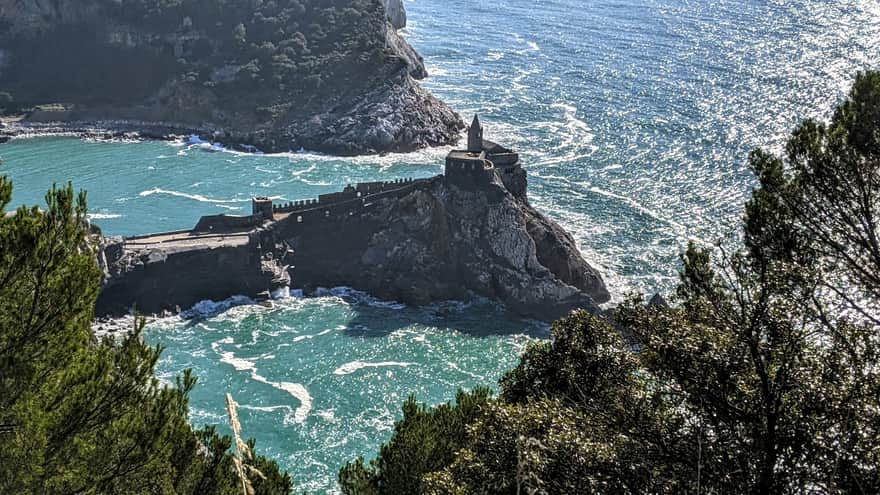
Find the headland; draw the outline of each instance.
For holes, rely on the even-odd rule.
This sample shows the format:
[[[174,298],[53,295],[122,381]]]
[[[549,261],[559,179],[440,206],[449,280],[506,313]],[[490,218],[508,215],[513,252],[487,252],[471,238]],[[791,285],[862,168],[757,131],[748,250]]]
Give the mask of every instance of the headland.
[[[215,215],[202,217],[191,230],[105,240],[99,256],[107,278],[97,304],[98,316],[125,314],[133,307],[144,314],[185,309],[204,299],[220,300],[236,295],[254,296],[286,286],[302,288],[307,292],[320,287],[349,286],[381,298],[414,304],[481,296],[502,302],[513,313],[549,321],[579,307],[594,311],[610,297],[600,274],[584,260],[571,236],[532,207],[527,200],[527,178],[517,153],[483,138],[480,122],[475,116],[466,149],[452,151],[446,159],[444,174],[429,178],[351,184],[340,191],[315,198],[277,204],[266,198],[254,198],[250,216]]]
[[[340,155],[400,152],[454,143],[465,124],[457,114],[417,83],[428,75],[422,58],[397,31],[406,24],[406,14],[401,0],[352,2],[348,0],[301,0],[294,2],[234,2],[194,9],[191,2],[74,0],[45,2],[0,0],[0,115],[19,115],[17,122],[0,129],[0,141],[15,136],[49,134],[152,138],[191,134],[232,147],[246,144],[270,153],[306,149]]]

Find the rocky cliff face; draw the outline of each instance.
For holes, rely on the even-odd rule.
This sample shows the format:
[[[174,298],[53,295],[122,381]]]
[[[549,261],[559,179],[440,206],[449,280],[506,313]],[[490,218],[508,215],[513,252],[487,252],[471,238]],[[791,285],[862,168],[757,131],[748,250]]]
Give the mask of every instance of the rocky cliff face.
[[[32,113],[34,121],[65,121],[73,125],[98,121],[111,128],[115,122],[129,130],[131,122],[141,122],[170,133],[196,131],[222,141],[254,145],[269,152],[303,148],[341,154],[357,154],[407,150],[455,142],[463,125],[458,115],[418,85],[417,80],[428,76],[421,58],[394,28],[405,25],[405,12],[401,0],[280,0],[253,6],[247,2],[220,5],[215,0],[184,0],[180,2],[97,0],[0,0],[0,89],[11,94],[19,110],[53,102],[66,104]]]
[[[403,0],[385,0],[385,6],[389,21],[395,29],[401,29],[405,27],[407,22],[406,12],[403,4]]]
[[[527,177],[517,154],[492,142],[478,143],[483,131],[475,117],[468,144],[483,151],[452,151],[447,158],[445,175],[427,179],[361,183],[318,198],[274,206],[267,198],[255,198],[252,215],[244,217],[220,215],[203,217],[192,231],[166,233],[109,243],[99,258],[108,278],[98,303],[97,314],[118,313],[130,305],[155,313],[174,304],[186,306],[206,298],[224,299],[238,294],[252,295],[288,282],[307,291],[323,287],[350,286],[382,298],[418,305],[441,300],[461,300],[476,295],[498,300],[519,315],[551,321],[579,308],[595,312],[611,298],[599,273],[583,259],[571,235],[528,204]]]
[[[262,243],[259,234],[252,234],[240,242],[234,241],[196,246],[173,246],[128,244],[118,239],[104,239],[98,261],[104,272],[104,284],[96,304],[96,316],[121,316],[134,309],[143,314],[156,314],[166,311],[177,312],[188,309],[202,300],[223,300],[236,295],[255,297],[261,293],[290,285],[290,279],[285,267],[276,256],[275,246]]]
[[[452,184],[440,177],[422,183],[407,195],[372,201],[362,212],[325,222],[299,222],[293,216],[272,226],[276,236],[293,248],[293,285],[309,287],[347,285],[384,298],[414,304],[450,299],[467,299],[473,294],[501,301],[512,311],[521,315],[546,320],[555,319],[578,307],[597,312],[597,303],[607,302],[610,297],[598,272],[584,261],[570,236],[520,198],[514,197],[497,175],[489,188],[468,190]]]

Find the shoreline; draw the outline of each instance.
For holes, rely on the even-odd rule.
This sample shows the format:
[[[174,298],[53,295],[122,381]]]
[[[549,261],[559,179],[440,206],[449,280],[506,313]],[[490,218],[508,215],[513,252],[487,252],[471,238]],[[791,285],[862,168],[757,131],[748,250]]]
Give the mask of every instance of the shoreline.
[[[23,116],[0,116],[0,145],[14,140],[47,137],[66,137],[98,141],[122,141],[135,142],[150,141],[173,142],[181,141],[196,145],[221,146],[208,151],[228,151],[246,153],[271,154],[284,153],[312,153],[343,158],[382,156],[393,154],[405,154],[423,150],[450,146],[450,144],[437,144],[429,146],[410,146],[402,149],[356,153],[340,153],[329,150],[304,148],[294,149],[269,148],[265,149],[222,129],[207,127],[200,128],[177,123],[119,120],[50,121],[44,122],[26,121]],[[194,136],[199,140],[191,140]]]
[[[44,137],[69,137],[90,140],[112,141],[117,140],[140,141],[171,141],[186,140],[193,136],[201,138],[210,138],[211,143],[219,143],[228,148],[246,152],[256,150],[254,147],[235,140],[224,139],[222,131],[194,128],[176,124],[123,121],[29,122],[16,117],[10,118],[0,118],[0,144],[19,139],[28,139]]]

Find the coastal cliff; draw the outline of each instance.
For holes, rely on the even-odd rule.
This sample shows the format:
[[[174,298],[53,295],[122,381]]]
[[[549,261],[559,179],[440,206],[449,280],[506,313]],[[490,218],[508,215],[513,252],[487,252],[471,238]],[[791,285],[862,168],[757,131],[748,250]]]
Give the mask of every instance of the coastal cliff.
[[[610,297],[600,274],[583,259],[571,235],[531,206],[527,199],[527,178],[516,153],[483,139],[481,128],[475,118],[467,150],[454,151],[447,157],[444,175],[431,178],[357,184],[319,198],[277,205],[266,199],[255,198],[252,215],[244,217],[221,215],[203,217],[192,230],[110,241],[100,255],[107,279],[97,305],[98,315],[121,314],[133,305],[143,312],[184,309],[205,298],[222,299],[238,294],[252,296],[290,284],[309,292],[320,287],[349,286],[381,298],[417,305],[442,300],[467,299],[475,295],[497,300],[518,315],[550,321],[580,307],[596,313]]]
[[[441,177],[419,182],[397,195],[377,199],[354,215],[340,215],[329,221],[317,218],[298,223],[292,216],[280,221],[272,227],[278,237],[292,248],[293,277],[295,286],[310,288],[348,285],[384,299],[418,305],[440,300],[462,300],[477,295],[502,302],[513,313],[550,321],[577,308],[597,311],[596,303],[606,302],[609,297],[600,275],[582,259],[570,236],[532,207],[509,192],[499,176],[494,176],[490,183],[478,189],[463,188]]]
[[[395,29],[401,29],[406,27],[407,21],[406,12],[403,4],[403,0],[386,0],[385,3],[386,10],[389,21]]]
[[[6,111],[28,111],[20,126],[36,128],[145,129],[150,135],[196,133],[225,143],[254,145],[265,151],[285,151],[303,148],[345,155],[409,150],[454,143],[463,127],[460,117],[416,82],[428,75],[421,58],[395,30],[407,23],[403,3],[393,0],[284,0],[255,4],[192,0],[178,2],[93,0],[0,0],[0,86]]]

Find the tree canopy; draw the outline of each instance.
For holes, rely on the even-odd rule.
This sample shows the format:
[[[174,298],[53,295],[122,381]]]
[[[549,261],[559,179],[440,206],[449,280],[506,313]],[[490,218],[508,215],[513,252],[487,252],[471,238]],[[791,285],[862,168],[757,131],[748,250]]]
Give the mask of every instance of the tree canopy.
[[[231,438],[218,435],[213,427],[193,431],[188,422],[188,394],[197,382],[189,370],[184,370],[173,387],[161,384],[153,373],[162,348],[147,346],[141,339],[143,322],[118,341],[111,338],[95,339],[90,328],[101,277],[87,223],[85,193],[75,194],[70,185],[48,191],[45,210],[23,207],[7,216],[13,184],[0,176],[0,446],[0,493],[69,494],[79,493],[158,494],[241,494],[230,454]],[[264,475],[251,481],[257,494],[290,494],[290,479],[274,462],[258,456],[251,463]]]
[[[517,366],[502,378],[497,399],[481,395],[475,406],[459,393],[459,405],[425,410],[410,399],[392,438],[369,464],[360,459],[340,470],[340,485],[347,494],[403,493],[387,480],[407,480],[407,493],[444,494],[680,493],[831,494],[880,492],[880,342],[877,307],[880,297],[880,251],[876,235],[880,164],[880,72],[859,74],[848,98],[837,109],[828,125],[807,120],[792,133],[783,158],[758,150],[749,159],[759,183],[745,207],[741,244],[709,250],[691,245],[683,255],[680,278],[671,306],[646,304],[642,296],[632,296],[606,317],[577,312],[553,325],[551,341],[531,343]],[[468,423],[447,428],[450,415]]]
[[[226,112],[252,111],[257,104],[266,112],[295,111],[300,107],[323,104],[362,88],[362,83],[381,74],[388,57],[384,57],[387,24],[381,0],[89,0],[80,5],[81,13],[68,22],[47,18],[46,26],[36,31],[0,30],[0,43],[9,55],[6,61],[9,65],[0,78],[0,85],[23,107],[56,102],[91,105],[141,105],[154,98],[167,105],[209,93],[220,99]]]

